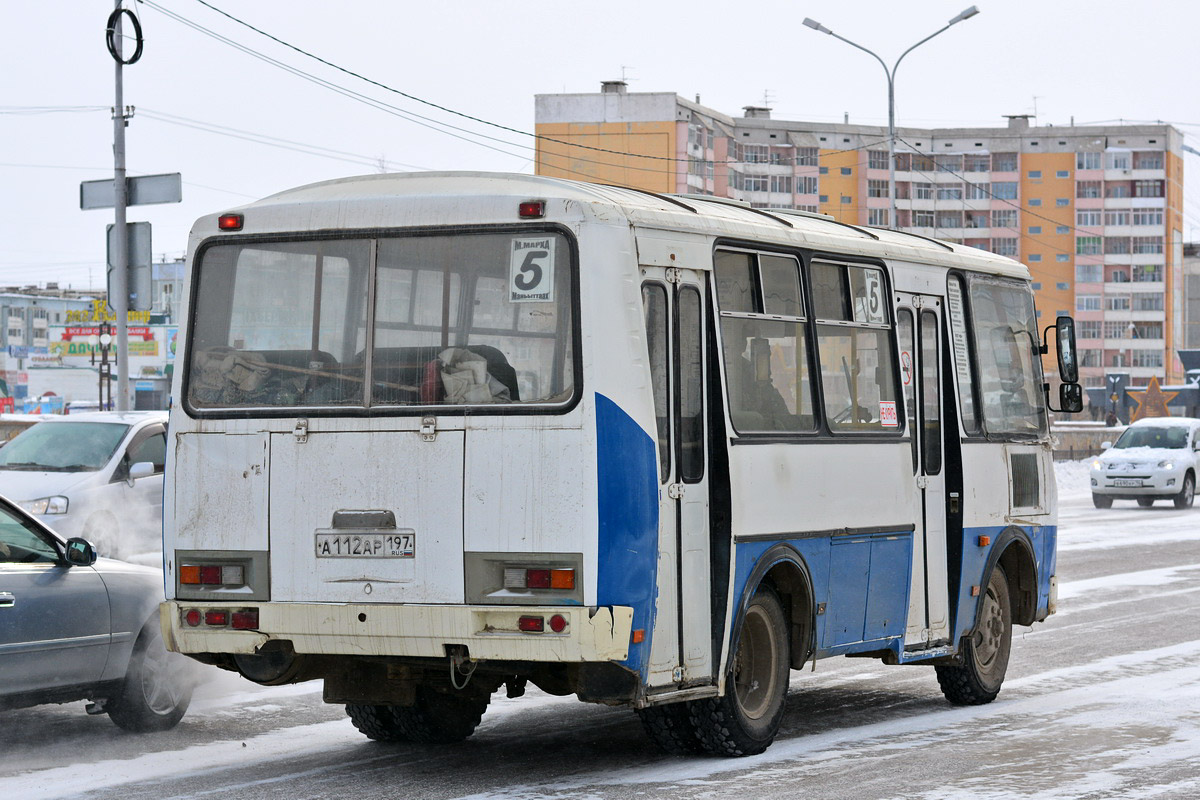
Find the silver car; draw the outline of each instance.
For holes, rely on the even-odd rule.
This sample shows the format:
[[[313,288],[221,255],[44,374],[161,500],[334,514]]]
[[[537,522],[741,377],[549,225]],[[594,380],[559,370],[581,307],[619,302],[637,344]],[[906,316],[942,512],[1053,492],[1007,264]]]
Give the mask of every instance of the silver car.
[[[160,548],[164,461],[166,453],[166,411],[137,411],[133,412],[96,412],[53,417],[34,424],[0,449],[0,494],[18,502],[23,508],[65,537],[80,536],[93,543],[101,555],[120,559]]]
[[[98,559],[91,544],[82,538],[63,539],[9,501],[0,496],[0,710],[89,699],[88,714],[107,713],[120,728],[140,732],[167,730],[179,723],[191,699],[192,671],[186,658],[164,650],[157,609],[164,596],[160,571],[108,559]]]

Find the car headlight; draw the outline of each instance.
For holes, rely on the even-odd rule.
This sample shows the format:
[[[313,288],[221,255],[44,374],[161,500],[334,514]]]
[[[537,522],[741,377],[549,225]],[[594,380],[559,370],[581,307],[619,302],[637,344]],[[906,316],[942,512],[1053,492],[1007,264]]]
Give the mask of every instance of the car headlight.
[[[1163,460],[1158,463],[1157,467],[1169,470],[1175,469],[1175,463],[1171,460]]]
[[[1092,463],[1092,468],[1097,470],[1101,470],[1105,468],[1104,462],[1099,459],[1095,459]]]
[[[53,496],[23,502],[19,504],[23,509],[32,514],[36,515],[63,514],[67,513],[69,502],[67,497],[63,496]]]

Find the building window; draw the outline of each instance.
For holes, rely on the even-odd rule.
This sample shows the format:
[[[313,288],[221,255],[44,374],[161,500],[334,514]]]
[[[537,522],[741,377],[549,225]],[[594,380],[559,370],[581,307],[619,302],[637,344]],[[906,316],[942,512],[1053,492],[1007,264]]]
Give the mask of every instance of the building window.
[[[934,212],[930,211],[913,211],[913,227],[934,227]]]
[[[1043,176],[1041,170],[1029,170],[1028,173],[1028,178],[1033,179],[1039,179]]]
[[[840,175],[852,175],[852,168],[848,167],[844,167],[840,168]]]
[[[747,163],[768,163],[768,146],[764,145],[744,144],[742,148],[743,156],[742,160]]]
[[[1162,280],[1162,266],[1158,265],[1133,265],[1133,282],[1157,282]]]
[[[1031,285],[1032,290],[1036,292],[1042,290],[1042,284],[1039,282],[1032,282]]]
[[[1148,237],[1133,237],[1132,244],[1132,252],[1135,254],[1159,254],[1163,253],[1163,237],[1159,236],[1150,236]]]
[[[987,182],[981,183],[968,183],[965,184],[965,190],[964,194],[965,198],[970,200],[979,199],[988,199],[991,195],[990,190],[990,186]]]
[[[1029,226],[1028,231],[1029,234],[1041,234],[1042,230],[1041,226]]]
[[[1098,210],[1090,210],[1086,211],[1076,211],[1076,227],[1100,227],[1102,219],[1102,212]]]
[[[1077,339],[1096,339],[1101,338],[1101,322],[1098,320],[1082,320],[1076,322]]]
[[[1027,256],[1029,262],[1039,262],[1043,259],[1041,254],[1031,254]]]
[[[799,166],[817,166],[819,154],[818,148],[812,147],[801,147],[796,149],[796,164]]]
[[[1102,196],[1102,182],[1098,181],[1078,181],[1076,185],[1076,198],[1098,198]]]
[[[880,180],[870,179],[868,182],[868,197],[881,198],[885,198],[889,196],[889,182],[886,180]]]
[[[889,227],[889,209],[868,209],[868,225],[875,227]]]
[[[1076,168],[1082,170],[1093,170],[1101,168],[1102,160],[1102,154],[1098,152],[1081,152],[1076,154]]]
[[[993,238],[991,244],[991,252],[1000,255],[1014,257],[1018,254],[1018,239],[1015,237]]]
[[[1076,241],[1076,254],[1081,255],[1097,255],[1101,254],[1102,248],[1102,237],[1096,236],[1079,236]]]
[[[913,187],[914,195],[916,199],[933,199],[933,185],[930,183],[914,182]]]
[[[1108,226],[1126,226],[1130,224],[1130,212],[1126,210],[1122,211],[1108,211],[1104,212],[1104,223]]]
[[[1164,310],[1164,297],[1163,293],[1157,292],[1139,292],[1132,295],[1133,306],[1133,310],[1140,311],[1159,311]]]
[[[744,190],[748,192],[767,192],[769,187],[767,176],[747,175],[744,178]]]
[[[936,196],[938,200],[963,200],[963,192],[962,185],[957,183],[939,184],[937,187]]]
[[[1134,168],[1146,170],[1155,169],[1163,170],[1164,161],[1162,152],[1152,151],[1150,152],[1138,152],[1134,153]]]
[[[793,182],[792,176],[787,175],[785,176],[770,176],[771,192],[792,194]]]
[[[1056,234],[1069,234],[1070,230],[1069,226],[1064,225],[1060,225],[1056,227]]]
[[[1127,296],[1114,296],[1110,295],[1105,298],[1105,306],[1106,310],[1115,311],[1122,311],[1130,309],[1130,298]]]
[[[963,224],[962,213],[955,211],[941,211],[937,213],[937,226],[941,228],[961,228]]]
[[[1064,253],[1056,254],[1056,262],[1067,262],[1071,259],[1069,255]]]
[[[989,228],[989,216],[987,211],[972,211],[966,213],[965,218],[966,228]]]
[[[1070,289],[1070,284],[1065,282],[1056,282],[1056,288],[1061,291],[1065,291]]]
[[[1134,197],[1163,197],[1163,181],[1159,180],[1139,180],[1134,182]]]
[[[868,167],[872,169],[888,169],[888,151],[868,150]]]
[[[823,175],[828,174],[828,167],[827,167],[821,166],[823,167],[819,167],[818,171],[820,175]]]
[[[1100,295],[1077,295],[1076,300],[1076,311],[1100,311]]]
[[[1070,172],[1067,170],[1056,170],[1056,178],[1063,179],[1070,177]]]
[[[1017,228],[1017,209],[1001,209],[992,211],[992,227],[999,228]]]
[[[829,201],[829,196],[827,195],[821,194],[823,195],[819,195],[819,202],[822,203],[828,203]]]
[[[1116,183],[1110,182],[1105,188],[1105,196],[1109,198],[1126,198],[1130,196],[1130,188],[1128,182],[1122,182]]]
[[[1094,349],[1089,349],[1085,350],[1081,349],[1079,352],[1080,366],[1087,367],[1097,367],[1101,366],[1101,361],[1102,351]],[[1099,380],[1104,380],[1102,375]]]
[[[1104,239],[1104,250],[1105,254],[1115,254],[1122,255],[1130,253],[1130,240],[1125,237],[1115,237],[1111,236]]]
[[[1034,207],[1040,207],[1042,204],[1042,200],[1039,198],[1032,198],[1028,200],[1029,206]]]
[[[992,182],[992,196],[998,199],[1017,199],[1017,182],[1012,182],[1002,181],[1002,182]]]
[[[1067,198],[1056,198],[1055,203],[1056,207],[1065,207],[1070,205],[1070,200]]]
[[[992,155],[992,170],[998,172],[1017,172],[1017,153],[998,153]]]
[[[797,178],[797,194],[816,194],[818,190],[818,179],[814,176],[803,176]]]
[[[1163,323],[1151,321],[1134,322],[1133,338],[1159,340],[1163,339]]]
[[[1109,152],[1107,155],[1107,168],[1117,170],[1127,170],[1131,168],[1131,154],[1128,152]]]
[[[1163,367],[1163,352],[1160,350],[1152,350],[1136,349],[1132,351],[1133,359],[1132,367]]]
[[[1133,225],[1144,226],[1159,226],[1163,225],[1163,211],[1160,209],[1145,209],[1143,210],[1134,210],[1132,214]]]
[[[1103,323],[1104,339],[1123,339],[1130,338],[1131,329],[1130,324],[1124,321],[1106,321]]]
[[[850,196],[843,195],[839,197],[842,204],[849,204],[853,202],[853,198]]]
[[[1099,264],[1076,264],[1076,282],[1097,283],[1103,281],[1103,265]]]
[[[975,154],[965,156],[964,161],[964,171],[969,172],[988,172],[990,169],[990,156],[986,155]]]

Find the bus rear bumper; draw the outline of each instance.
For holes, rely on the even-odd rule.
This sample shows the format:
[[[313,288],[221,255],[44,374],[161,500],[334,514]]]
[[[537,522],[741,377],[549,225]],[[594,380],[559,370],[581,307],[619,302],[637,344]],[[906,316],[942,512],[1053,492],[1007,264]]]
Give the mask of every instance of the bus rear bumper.
[[[160,623],[168,650],[190,654],[253,654],[272,641],[289,642],[297,654],[375,656],[446,657],[448,645],[464,645],[473,659],[571,663],[627,660],[632,631],[633,611],[631,607],[611,606],[594,607],[574,606],[526,607],[292,603],[228,603],[169,601],[160,605]],[[251,631],[205,624],[206,612],[241,611],[250,608],[258,610],[258,628]],[[522,632],[517,623],[522,618],[542,618],[543,632]],[[553,632],[551,622],[556,615],[566,622],[561,632]],[[199,611],[200,624],[191,626],[186,618],[189,611]]]

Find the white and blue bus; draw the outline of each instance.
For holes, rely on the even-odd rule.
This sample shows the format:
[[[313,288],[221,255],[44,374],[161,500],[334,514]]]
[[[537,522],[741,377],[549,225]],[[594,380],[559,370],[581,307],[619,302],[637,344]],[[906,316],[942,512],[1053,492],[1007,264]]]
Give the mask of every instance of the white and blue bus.
[[[822,215],[520,175],[423,173],[352,178],[300,187],[198,222],[192,231],[180,367],[174,379],[165,503],[163,629],[170,648],[268,685],[322,678],[326,702],[344,704],[356,727],[372,739],[449,742],[471,735],[495,690],[521,695],[529,681],[546,692],[637,709],[650,736],[667,751],[741,755],[763,751],[777,735],[792,670],[820,658],[846,655],[932,665],[951,703],[986,703],[998,694],[1009,658],[1012,624],[1031,625],[1055,611],[1056,498],[1039,325],[1026,267],[1007,258],[906,233],[844,224]],[[1061,408],[1078,406],[1071,319],[1054,322]]]

